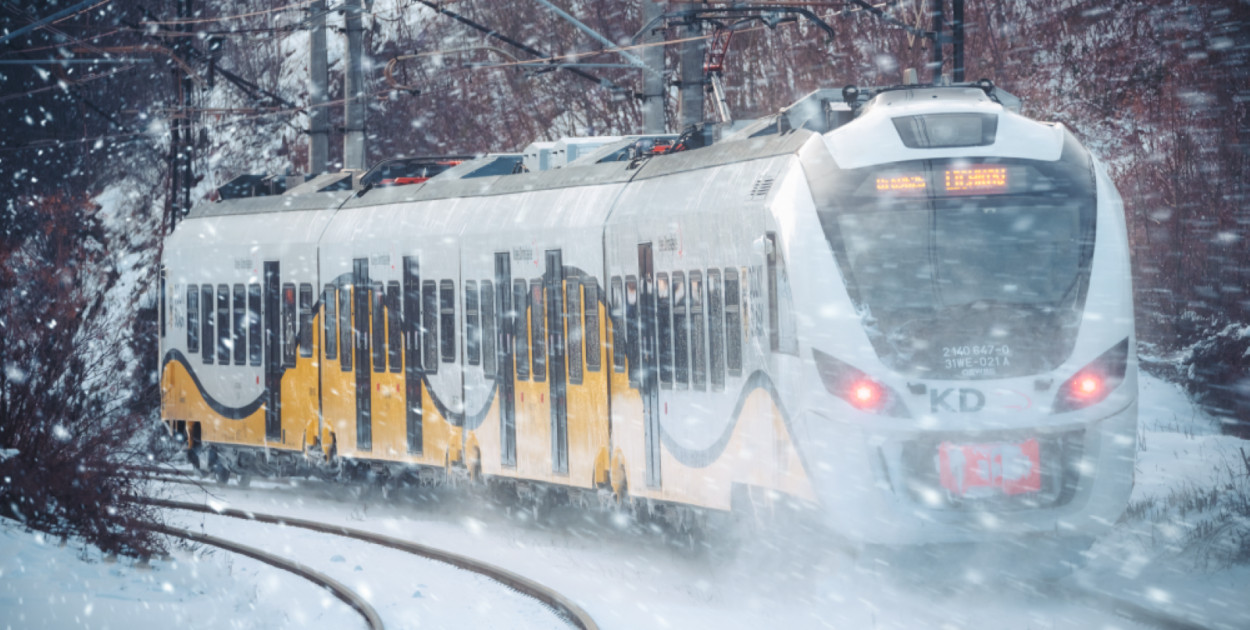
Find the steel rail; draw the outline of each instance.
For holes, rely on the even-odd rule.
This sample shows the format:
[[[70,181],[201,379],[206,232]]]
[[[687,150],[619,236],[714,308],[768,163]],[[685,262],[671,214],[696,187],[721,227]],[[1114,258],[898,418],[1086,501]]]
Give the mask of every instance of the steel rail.
[[[272,554],[262,550],[225,539],[184,529],[152,523],[140,526],[148,530],[221,548],[251,558],[297,575],[332,592],[335,596],[360,613],[371,630],[384,630],[384,624],[375,609],[362,597],[337,580],[297,562]]]
[[[558,592],[534,580],[486,562],[417,543],[371,532],[309,520],[261,513],[230,508],[216,509],[203,504],[135,496],[132,500],[146,505],[204,513],[265,523],[297,527],[317,532],[347,537],[413,554],[485,576],[548,605],[569,623],[583,630],[598,630],[597,624],[585,610]]]
[[[271,523],[280,523],[298,527],[305,527],[326,533],[338,534],[355,538],[357,534],[384,539],[389,542],[369,541],[448,563],[472,571],[482,573],[474,568],[457,564],[456,560],[445,560],[443,556],[459,560],[459,556],[414,543],[358,530],[297,519],[261,514],[233,509],[217,510],[200,504],[154,499],[144,499],[152,505],[182,509]],[[1175,614],[1159,610],[1107,593],[1072,584],[1059,583],[1054,588],[1060,593],[1085,602],[1094,608],[1110,612],[1135,621],[1166,630],[1204,630],[1208,627]],[[489,573],[484,574],[545,602],[558,610],[566,610],[565,615],[575,624],[587,629],[598,628],[589,616],[574,604],[568,603],[571,609],[563,609],[561,605]],[[182,478],[170,477],[150,477],[152,481],[201,485],[205,481],[217,483],[208,479],[200,480],[188,475]],[[466,560],[530,583],[534,588],[546,594],[550,589],[512,573],[472,559]],[[425,549],[442,555],[438,557],[425,555]],[[551,592],[562,601],[567,601],[557,593]],[[185,474],[180,471],[174,474]]]

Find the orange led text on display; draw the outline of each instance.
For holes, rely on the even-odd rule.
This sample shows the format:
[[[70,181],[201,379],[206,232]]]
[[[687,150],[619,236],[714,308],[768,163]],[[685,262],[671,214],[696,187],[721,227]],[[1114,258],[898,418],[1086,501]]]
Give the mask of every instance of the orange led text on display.
[[[926,187],[926,182],[924,177],[919,175],[896,175],[898,176],[880,177],[876,177],[876,191],[883,192],[913,191],[924,190]]]
[[[1005,167],[977,166],[967,168],[949,169],[945,171],[945,189],[946,193],[967,194],[1005,192],[1008,187],[1008,173]]]

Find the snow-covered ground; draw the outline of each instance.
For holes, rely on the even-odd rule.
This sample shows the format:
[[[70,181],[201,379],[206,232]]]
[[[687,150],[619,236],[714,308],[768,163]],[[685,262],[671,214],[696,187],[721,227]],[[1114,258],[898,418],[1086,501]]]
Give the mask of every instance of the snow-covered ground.
[[[435,500],[380,495],[313,481],[279,489],[275,482],[257,482],[249,489],[208,485],[207,492],[184,484],[161,487],[169,497],[321,520],[379,532],[477,557],[552,586],[584,607],[603,628],[917,628],[1139,628],[1096,604],[1064,596],[1063,591],[1007,581],[992,572],[965,571],[944,582],[915,577],[906,567],[888,567],[834,548],[793,542],[783,534],[692,553],[664,542],[659,536],[620,527],[601,514],[570,509],[547,522],[447,494]],[[1239,483],[1244,493],[1247,473],[1240,458],[1246,442],[1225,436],[1174,385],[1143,375],[1141,382],[1141,425],[1133,512],[1090,550],[1088,565],[1069,580],[1216,628],[1250,628],[1250,566],[1221,563],[1220,549],[1194,545],[1187,535],[1205,520],[1236,528],[1213,508],[1176,511],[1177,497]],[[361,625],[336,601],[296,578],[219,551],[206,556],[181,553],[144,571],[125,560],[109,566],[89,554],[40,542],[38,537],[6,524],[0,558],[0,626],[23,627],[163,627],[178,616],[206,628]],[[558,623],[548,609],[477,576],[345,539],[212,516],[172,513],[174,522],[295,557],[367,594],[391,627],[550,627]]]
[[[327,591],[280,570],[242,556],[208,548],[186,548],[174,551],[170,557],[142,565],[128,559],[106,559],[97,551],[28,532],[10,520],[0,518],[0,626],[3,630],[52,629],[138,630],[172,628],[256,629],[317,627],[328,628],[364,628],[361,616]]]

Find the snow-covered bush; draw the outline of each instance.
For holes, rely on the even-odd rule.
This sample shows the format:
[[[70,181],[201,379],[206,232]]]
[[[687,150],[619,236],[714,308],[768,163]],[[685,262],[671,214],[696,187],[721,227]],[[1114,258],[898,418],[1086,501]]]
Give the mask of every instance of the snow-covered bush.
[[[1211,325],[1201,339],[1188,350],[1183,362],[1183,381],[1190,394],[1212,415],[1221,419],[1224,432],[1250,439],[1250,324],[1217,323]]]
[[[108,288],[117,276],[102,245],[103,231],[92,207],[84,198],[55,197],[12,199],[0,213],[6,228],[0,235],[0,385],[0,473],[0,514],[55,535],[79,537],[107,552],[146,556],[163,550],[161,543],[140,525],[153,520],[152,510],[125,500],[136,492],[136,477],[125,467],[141,456],[131,448],[133,433],[142,425],[143,416],[126,412],[126,396],[108,385],[114,364],[83,348],[112,346],[115,352],[124,345],[128,330],[116,330],[97,314]]]

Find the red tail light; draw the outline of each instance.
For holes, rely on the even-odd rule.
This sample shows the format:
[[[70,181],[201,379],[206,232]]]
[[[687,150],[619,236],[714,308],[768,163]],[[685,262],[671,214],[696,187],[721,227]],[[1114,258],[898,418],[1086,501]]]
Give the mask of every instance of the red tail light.
[[[1073,394],[1079,398],[1088,398],[1096,396],[1103,390],[1103,386],[1102,379],[1096,375],[1090,374],[1085,375],[1078,375],[1076,379],[1073,383]]]
[[[830,393],[846,401],[854,407],[862,411],[901,418],[909,418],[910,414],[899,395],[889,387],[875,380],[862,371],[826,353],[813,349],[813,354],[818,372],[825,387]]]
[[[858,381],[853,384],[851,390],[850,401],[857,407],[861,409],[873,409],[882,401],[882,394],[881,387],[873,381],[864,379]]]
[[[1087,365],[1062,384],[1058,392],[1052,409],[1054,413],[1059,413],[1081,409],[1102,401],[1124,380],[1128,357],[1128,338],[1121,342]]]

